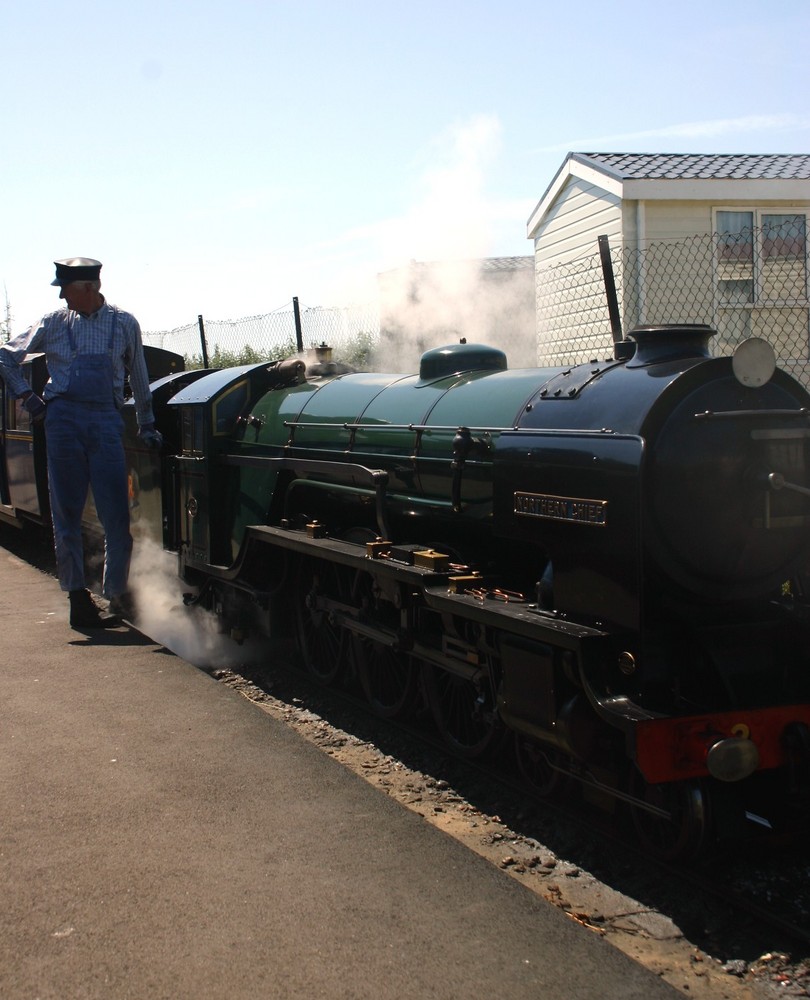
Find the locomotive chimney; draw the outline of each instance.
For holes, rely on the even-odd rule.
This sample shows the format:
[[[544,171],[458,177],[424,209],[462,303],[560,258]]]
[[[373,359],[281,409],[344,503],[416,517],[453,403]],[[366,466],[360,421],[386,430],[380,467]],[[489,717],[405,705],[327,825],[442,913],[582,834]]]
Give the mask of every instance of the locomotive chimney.
[[[332,347],[326,344],[326,342],[322,342],[318,345],[314,345],[307,350],[307,360],[309,363],[324,364],[331,362],[332,358]]]
[[[662,362],[692,358],[711,357],[708,346],[709,339],[717,333],[712,327],[702,324],[679,324],[677,325],[645,326],[636,327],[629,333],[629,337],[636,342],[636,351],[626,367],[639,367]]]

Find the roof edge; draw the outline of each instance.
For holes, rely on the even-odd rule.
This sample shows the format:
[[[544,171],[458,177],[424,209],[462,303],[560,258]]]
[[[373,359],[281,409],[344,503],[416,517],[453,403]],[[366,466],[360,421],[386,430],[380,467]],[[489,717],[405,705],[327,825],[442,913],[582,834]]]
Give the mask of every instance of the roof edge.
[[[676,200],[692,198],[698,200],[721,198],[728,199],[756,200],[765,197],[770,201],[805,201],[808,197],[808,154],[740,154],[592,153],[569,151],[527,221],[527,238],[533,239],[555,200],[569,179],[577,178],[593,184],[621,200],[670,199]],[[738,168],[727,174],[710,171],[680,175],[659,172],[648,175],[614,165],[617,159],[630,160],[664,160],[749,161],[802,160],[800,173],[792,169],[766,176],[760,171],[741,176]]]
[[[601,175],[613,182],[607,189],[621,198],[624,180],[620,172],[595,160],[589,154],[570,151],[559,168],[527,220],[527,238],[531,239],[545,214],[569,177],[577,177],[588,180],[595,174]]]

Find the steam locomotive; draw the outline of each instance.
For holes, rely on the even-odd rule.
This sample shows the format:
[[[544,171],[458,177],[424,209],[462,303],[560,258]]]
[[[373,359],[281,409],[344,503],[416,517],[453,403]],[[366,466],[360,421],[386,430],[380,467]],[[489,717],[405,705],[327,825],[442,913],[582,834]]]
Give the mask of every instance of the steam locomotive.
[[[417,374],[309,373],[300,359],[214,371],[176,372],[152,383],[156,419],[166,442],[160,458],[138,446],[133,406],[126,407],[134,521],[151,530],[177,556],[179,576],[191,590],[190,600],[210,610],[237,640],[253,631],[273,635],[293,623],[304,664],[324,684],[354,675],[376,713],[395,718],[426,704],[447,744],[469,757],[485,754],[512,733],[522,770],[538,794],[553,794],[562,779],[577,781],[593,801],[627,805],[642,844],[662,857],[686,856],[718,838],[805,829],[810,812],[810,617],[806,582],[810,541],[810,394],[777,366],[770,346],[753,338],[730,357],[711,357],[709,326],[636,328],[608,360],[569,367],[509,370],[503,352],[484,345],[457,343],[424,353]]]

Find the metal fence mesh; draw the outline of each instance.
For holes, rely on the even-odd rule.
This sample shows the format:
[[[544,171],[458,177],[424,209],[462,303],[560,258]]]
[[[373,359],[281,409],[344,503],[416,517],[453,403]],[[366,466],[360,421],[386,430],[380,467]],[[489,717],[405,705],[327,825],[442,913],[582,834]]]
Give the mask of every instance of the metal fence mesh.
[[[711,345],[714,354],[729,354],[740,341],[754,335],[771,343],[782,366],[810,385],[807,247],[804,216],[776,216],[769,227],[651,242],[643,246],[613,245],[610,250],[621,329],[625,336],[636,326],[681,323],[710,325],[718,332]],[[613,341],[602,257],[598,253],[536,272],[539,364],[568,365],[610,355]]]
[[[270,313],[233,320],[201,320],[167,331],[144,331],[143,343],[182,354],[191,365],[202,363],[202,337],[204,333],[209,364],[215,368],[230,364],[287,357],[295,354],[298,349],[295,309],[292,303]],[[340,307],[300,307],[301,345],[304,350],[325,342],[333,348],[338,358],[355,354],[379,336],[379,312],[373,303]]]
[[[642,246],[626,244],[609,247],[618,317],[624,337],[637,325],[708,324],[717,331],[711,346],[714,354],[729,354],[744,338],[760,336],[773,346],[781,366],[810,385],[807,241],[804,216],[778,215],[769,226],[650,242]],[[203,321],[209,364],[215,367],[288,356],[325,342],[333,348],[335,358],[360,367],[373,363],[380,336],[380,309],[375,303],[337,307],[300,307],[300,339],[293,304],[266,314],[235,320]],[[570,365],[612,355],[613,331],[603,257],[598,253],[535,271],[538,365]],[[144,342],[183,354],[191,365],[203,362],[200,323],[191,323],[173,330],[144,333]]]

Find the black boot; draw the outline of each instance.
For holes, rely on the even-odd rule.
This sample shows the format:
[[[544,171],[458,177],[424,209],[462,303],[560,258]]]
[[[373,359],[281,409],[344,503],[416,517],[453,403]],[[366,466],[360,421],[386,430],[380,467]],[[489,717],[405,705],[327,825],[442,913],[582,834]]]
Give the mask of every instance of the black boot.
[[[137,617],[137,607],[133,595],[128,591],[110,598],[109,607],[110,612],[122,619],[131,622],[135,622]]]
[[[72,628],[101,629],[115,627],[121,624],[120,618],[104,614],[94,601],[89,591],[85,589],[69,591],[70,609],[70,624]]]

